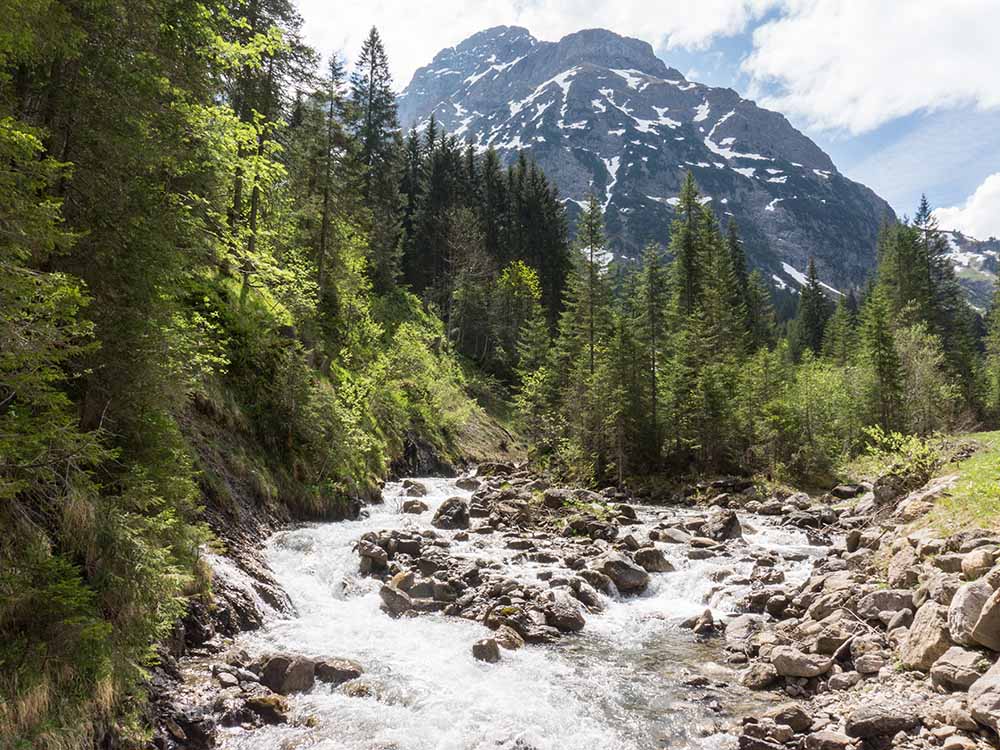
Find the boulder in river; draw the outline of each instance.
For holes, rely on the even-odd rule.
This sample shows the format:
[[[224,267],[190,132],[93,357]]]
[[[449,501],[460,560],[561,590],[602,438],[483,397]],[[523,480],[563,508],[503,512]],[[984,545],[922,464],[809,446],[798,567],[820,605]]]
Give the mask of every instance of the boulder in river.
[[[360,664],[354,661],[346,659],[327,659],[316,662],[315,675],[317,680],[336,686],[348,681],[360,677],[364,671]]]
[[[468,504],[461,497],[453,497],[444,501],[435,513],[431,523],[434,527],[445,529],[469,529],[470,518]]]
[[[402,509],[402,513],[413,514],[420,514],[428,510],[428,505],[420,499],[408,499],[403,502]]]
[[[486,638],[475,642],[472,647],[472,654],[475,659],[489,663],[497,663],[500,659],[500,653],[497,641],[493,638]]]
[[[663,552],[659,549],[652,546],[637,549],[634,553],[634,559],[637,564],[648,572],[672,572],[676,569],[666,558]]]
[[[742,527],[735,512],[727,509],[721,509],[711,513],[701,530],[701,535],[716,541],[725,541],[731,539],[742,538]]]
[[[426,485],[416,480],[410,479],[404,479],[402,483],[402,487],[406,496],[411,497],[421,497],[426,496],[428,491]]]
[[[277,694],[284,695],[297,692],[303,692],[312,688],[315,678],[315,662],[309,658],[284,656],[273,656],[265,663],[260,675],[260,682]]]
[[[621,593],[637,593],[645,590],[649,582],[650,578],[647,572],[621,553],[612,551],[604,554],[592,562],[592,567],[607,576]]]
[[[411,597],[405,592],[389,584],[386,584],[381,587],[379,594],[383,604],[383,608],[392,616],[397,617],[412,609],[413,605]]]
[[[246,708],[266,724],[279,724],[287,722],[289,707],[286,699],[281,696],[272,693],[267,695],[250,697],[245,703]]]
[[[585,623],[581,605],[568,589],[560,587],[547,592],[547,601],[544,607],[545,618],[547,624],[561,631],[575,632],[580,630],[584,627]]]

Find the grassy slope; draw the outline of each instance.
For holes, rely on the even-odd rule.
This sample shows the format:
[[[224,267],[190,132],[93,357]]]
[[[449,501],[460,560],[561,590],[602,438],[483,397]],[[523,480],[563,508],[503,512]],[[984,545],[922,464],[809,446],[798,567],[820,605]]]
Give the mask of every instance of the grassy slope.
[[[958,482],[949,494],[939,499],[933,512],[926,520],[943,531],[950,533],[970,528],[1000,528],[1000,431],[964,435],[961,441],[974,443],[979,448],[971,455],[949,463],[942,467],[940,474],[958,473]]]

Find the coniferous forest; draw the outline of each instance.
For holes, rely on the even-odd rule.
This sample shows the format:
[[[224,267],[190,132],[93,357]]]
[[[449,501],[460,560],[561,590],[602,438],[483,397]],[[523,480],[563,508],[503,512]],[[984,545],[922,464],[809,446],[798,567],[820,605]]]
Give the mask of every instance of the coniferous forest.
[[[672,221],[637,263],[606,263],[604,216],[596,197],[571,226],[557,188],[525,154],[505,165],[494,150],[479,151],[431,123],[417,132],[400,129],[386,50],[375,28],[352,64],[306,46],[292,0],[0,0],[0,417],[0,747],[86,747],[112,734],[127,748],[147,741],[144,685],[159,648],[192,602],[212,601],[204,551],[219,546],[211,515],[246,499],[285,520],[345,518],[418,452],[461,464],[471,425],[500,424],[511,441],[524,441],[533,469],[589,487],[653,485],[668,478],[738,474],[825,487],[843,462],[893,434],[926,436],[996,424],[1000,409],[1000,296],[985,314],[967,305],[926,201],[907,220],[883,226],[876,270],[865,287],[838,292],[821,285],[812,266],[790,320],[777,315],[768,278],[747,266],[738,226],[717,217],[689,174]]]

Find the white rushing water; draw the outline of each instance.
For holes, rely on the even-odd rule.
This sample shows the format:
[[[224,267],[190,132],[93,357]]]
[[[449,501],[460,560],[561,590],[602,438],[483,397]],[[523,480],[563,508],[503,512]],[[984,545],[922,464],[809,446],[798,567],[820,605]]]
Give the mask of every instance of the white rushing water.
[[[748,557],[689,562],[681,545],[661,545],[678,571],[654,575],[643,596],[607,600],[605,612],[588,615],[585,629],[550,646],[529,646],[513,652],[505,651],[498,665],[474,661],[470,644],[492,633],[481,624],[439,614],[392,619],[380,610],[379,580],[360,576],[354,544],[364,532],[402,527],[429,528],[434,509],[449,496],[469,497],[450,480],[426,478],[428,511],[418,516],[402,514],[399,484],[387,485],[384,505],[369,507],[366,519],[310,525],[276,534],[267,545],[270,564],[298,611],[294,617],[272,616],[262,630],[242,636],[237,645],[255,655],[280,652],[321,658],[340,657],[358,660],[367,671],[360,680],[371,692],[363,697],[319,682],[308,694],[290,696],[291,724],[248,731],[237,728],[224,731],[219,746],[232,750],[431,750],[511,749],[580,750],[723,746],[729,741],[715,730],[719,718],[757,700],[737,687],[723,686],[711,692],[683,683],[700,676],[724,683],[732,682],[732,670],[718,661],[724,656],[719,639],[702,644],[678,622],[711,606],[715,614],[730,613],[742,590],[718,592],[713,570],[747,576],[754,562]],[[519,553],[503,548],[498,535],[472,535],[467,542],[452,542],[450,555],[507,562],[507,574],[530,581],[550,565],[512,560]],[[816,555],[801,533],[767,528],[754,519],[744,535],[750,547]],[[663,510],[639,507],[642,526],[628,530],[642,539]],[[808,561],[785,566],[788,582],[795,584],[808,574]]]

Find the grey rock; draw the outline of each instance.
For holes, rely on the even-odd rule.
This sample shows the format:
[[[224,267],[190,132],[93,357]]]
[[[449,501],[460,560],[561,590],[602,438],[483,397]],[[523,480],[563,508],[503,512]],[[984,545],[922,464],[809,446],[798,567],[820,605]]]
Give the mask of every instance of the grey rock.
[[[991,594],[984,604],[971,634],[972,640],[976,643],[987,647],[994,651],[1000,651],[1000,588]]]
[[[947,610],[936,602],[929,601],[918,610],[906,638],[900,646],[900,661],[904,667],[927,672],[934,662],[948,650],[952,644],[949,637],[946,616]]]
[[[493,638],[487,638],[475,642],[472,647],[472,655],[477,660],[489,663],[497,663],[500,659],[500,651],[497,641]]]
[[[990,668],[992,661],[981,652],[956,646],[949,649],[936,660],[930,670],[931,679],[935,685],[951,691],[966,690]]]
[[[602,573],[610,579],[621,593],[637,593],[643,591],[647,586],[650,580],[649,575],[645,570],[620,553],[616,552],[608,552],[592,562],[592,568]]]
[[[864,739],[881,736],[894,735],[899,732],[908,732],[919,726],[921,722],[913,707],[894,705],[876,702],[869,702],[854,710],[845,720],[845,729],[847,736]]]
[[[667,560],[662,551],[654,547],[645,547],[639,549],[634,552],[634,558],[636,563],[648,572],[671,572],[675,570],[674,566]]]
[[[825,656],[814,654],[807,654],[792,646],[778,646],[772,650],[770,658],[779,675],[790,677],[801,677],[808,678],[820,676],[829,671],[833,664],[833,659]]]
[[[1000,732],[1000,662],[997,662],[969,688],[968,695],[969,712],[976,721],[995,730]]]
[[[949,607],[947,619],[951,638],[957,644],[970,646],[976,643],[972,634],[983,608],[993,592],[988,583],[983,580],[976,580],[961,586],[956,592]]]
[[[360,663],[346,659],[326,659],[316,662],[315,674],[316,679],[322,682],[337,685],[360,677],[364,671]]]
[[[438,528],[447,529],[468,529],[470,521],[469,507],[464,499],[457,497],[452,497],[444,501],[436,511],[432,520],[432,525]]]

